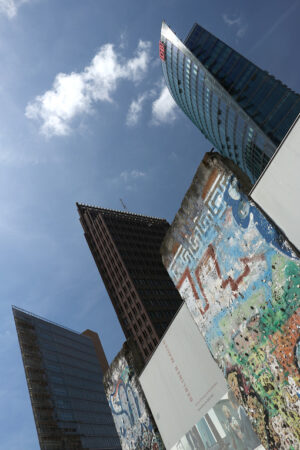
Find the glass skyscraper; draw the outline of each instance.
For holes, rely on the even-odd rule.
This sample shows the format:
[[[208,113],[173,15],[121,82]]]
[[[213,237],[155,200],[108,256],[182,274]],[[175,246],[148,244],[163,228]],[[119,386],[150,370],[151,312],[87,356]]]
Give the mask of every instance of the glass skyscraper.
[[[221,154],[230,158],[249,176],[252,182],[258,178],[279,144],[300,112],[300,96],[286,86],[267,72],[261,69],[197,24],[194,25],[184,43],[180,40],[170,28],[163,22],[161,32],[161,38],[159,51],[165,79],[171,94],[178,105]]]
[[[97,345],[96,334],[87,329],[87,335],[78,333],[57,325],[13,306],[13,311],[35,421],[41,449],[46,450],[99,449],[121,450],[121,446],[106,397],[102,380],[103,376],[101,365],[106,359],[99,340]]]

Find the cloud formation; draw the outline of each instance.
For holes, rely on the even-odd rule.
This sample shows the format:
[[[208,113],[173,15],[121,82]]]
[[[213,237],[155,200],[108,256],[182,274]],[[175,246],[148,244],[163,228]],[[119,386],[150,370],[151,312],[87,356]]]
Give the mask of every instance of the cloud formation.
[[[133,170],[129,171],[124,171],[120,174],[120,178],[126,183],[130,182],[130,181],[139,179],[140,178],[144,178],[146,177],[146,173],[143,172],[138,170]]]
[[[171,123],[175,121],[177,117],[177,106],[168,89],[165,85],[161,90],[159,97],[153,102],[152,107],[152,124],[157,125],[164,123],[164,124]]]
[[[137,125],[138,122],[140,118],[142,112],[142,108],[144,103],[148,96],[147,93],[145,93],[138,96],[137,100],[133,100],[130,105],[127,116],[126,121],[126,125],[131,127]]]
[[[10,19],[16,16],[17,14],[18,9],[22,4],[27,3],[31,0],[0,0],[0,14],[2,14],[6,15]]]
[[[69,74],[59,73],[55,78],[52,89],[37,97],[27,105],[25,114],[28,118],[41,122],[41,133],[48,137],[67,135],[71,132],[71,123],[74,118],[83,114],[87,114],[92,112],[93,105],[97,102],[113,102],[112,95],[116,90],[120,80],[125,79],[135,82],[140,81],[146,73],[150,59],[150,43],[140,40],[134,57],[126,60],[121,55],[117,53],[113,45],[109,43],[102,46],[89,65],[81,72],[77,73],[73,72]]]
[[[0,0],[0,12],[10,18],[14,17],[17,13],[17,6],[14,0]]]
[[[228,14],[224,13],[222,16],[223,19],[226,24],[230,27],[236,27],[237,31],[236,32],[236,37],[238,38],[242,38],[245,34],[248,27],[248,25],[244,23],[244,22],[241,16],[231,16],[231,18]]]

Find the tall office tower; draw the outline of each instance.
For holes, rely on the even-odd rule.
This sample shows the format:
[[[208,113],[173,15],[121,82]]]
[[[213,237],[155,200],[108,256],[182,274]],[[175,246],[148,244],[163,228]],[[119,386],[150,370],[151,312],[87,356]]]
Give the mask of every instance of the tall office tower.
[[[82,334],[70,330],[17,308],[13,306],[13,311],[30,397],[40,445],[42,450],[102,449],[121,450],[121,446],[106,397],[103,385],[103,372],[101,368],[101,364],[107,367],[107,362],[97,334],[88,330]]]
[[[161,337],[181,305],[181,298],[162,263],[160,252],[160,246],[169,226],[166,220],[80,204],[76,203],[86,239],[126,337],[134,340],[138,347],[145,362],[157,345]]]
[[[267,72],[261,69],[197,24],[194,25],[184,43],[183,43],[163,21],[159,50],[164,76],[171,94],[178,105],[221,154],[230,158],[245,171],[253,182],[257,179],[300,112],[300,96],[294,92]]]

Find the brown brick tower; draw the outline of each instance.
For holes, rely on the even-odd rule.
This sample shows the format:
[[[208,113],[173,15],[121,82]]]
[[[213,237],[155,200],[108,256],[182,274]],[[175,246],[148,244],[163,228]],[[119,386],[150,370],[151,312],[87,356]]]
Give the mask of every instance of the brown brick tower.
[[[167,221],[162,219],[86,205],[76,203],[86,239],[126,337],[131,338],[135,341],[145,361],[156,347],[161,337],[176,313],[182,301],[180,296],[163,265],[161,260],[160,249],[161,244],[169,225]]]

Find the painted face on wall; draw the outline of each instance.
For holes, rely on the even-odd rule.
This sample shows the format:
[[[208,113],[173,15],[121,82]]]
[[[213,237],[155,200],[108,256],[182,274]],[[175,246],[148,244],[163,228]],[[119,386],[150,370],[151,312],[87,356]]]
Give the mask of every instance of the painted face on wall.
[[[230,387],[239,403],[243,404],[243,399],[241,394],[236,372],[233,372],[229,374],[227,380],[229,387]]]

